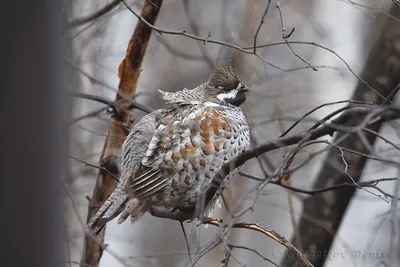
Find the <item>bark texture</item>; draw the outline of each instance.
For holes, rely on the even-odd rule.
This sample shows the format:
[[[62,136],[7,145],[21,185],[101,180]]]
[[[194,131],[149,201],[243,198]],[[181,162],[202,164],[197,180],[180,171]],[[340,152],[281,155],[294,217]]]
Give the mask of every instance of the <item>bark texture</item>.
[[[116,98],[117,107],[117,111],[113,114],[109,131],[103,149],[100,159],[100,166],[119,176],[118,162],[121,155],[121,147],[128,133],[133,121],[129,111],[136,92],[137,83],[141,72],[141,67],[151,34],[152,30],[146,24],[139,20],[136,25],[135,29],[128,45],[126,56],[121,63],[118,71],[120,79],[119,87]],[[117,183],[115,179],[106,172],[100,171],[97,177],[97,181],[89,204],[87,220],[88,222],[113,191]],[[98,244],[88,236],[85,236],[84,248],[81,260],[81,266],[98,266],[103,250],[102,245]],[[156,22],[163,0],[153,0],[151,1],[146,1],[142,9],[141,16],[153,26]],[[99,237],[104,241],[105,228],[99,233]]]

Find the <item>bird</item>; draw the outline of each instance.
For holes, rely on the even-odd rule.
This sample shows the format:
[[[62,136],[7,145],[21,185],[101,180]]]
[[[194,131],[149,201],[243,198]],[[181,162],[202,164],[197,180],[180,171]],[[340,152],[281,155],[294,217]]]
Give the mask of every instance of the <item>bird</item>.
[[[243,84],[236,74],[232,65],[232,60],[229,55],[228,64],[222,64],[213,71],[206,82],[192,89],[183,89],[174,93],[159,90],[166,104],[166,108],[156,110],[144,116],[132,129],[126,138],[122,146],[121,175],[115,190],[90,220],[87,226],[92,232],[99,233],[106,223],[112,220],[119,215],[118,224],[123,223],[130,215],[132,223],[136,222],[147,212],[156,217],[167,218],[180,221],[190,221],[201,218],[215,206],[216,201],[225,185],[237,174],[238,169],[234,170],[225,177],[221,183],[216,183],[216,175],[222,166],[250,148],[250,129],[240,106],[246,101],[246,96],[250,89]],[[215,183],[222,190],[216,190],[209,196],[205,197],[205,190]]]

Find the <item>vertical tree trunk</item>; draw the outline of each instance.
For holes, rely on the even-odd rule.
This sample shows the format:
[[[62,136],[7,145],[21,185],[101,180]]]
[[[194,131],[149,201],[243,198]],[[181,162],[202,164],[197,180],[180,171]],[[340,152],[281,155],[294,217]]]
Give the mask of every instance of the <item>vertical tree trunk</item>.
[[[100,166],[105,168],[119,176],[116,165],[121,152],[121,147],[129,131],[131,124],[131,117],[127,110],[134,98],[143,60],[152,31],[145,23],[139,20],[136,25],[135,29],[128,45],[126,56],[119,68],[120,83],[116,98],[117,108],[117,112],[113,114],[109,132],[104,145],[100,160]],[[116,185],[116,180],[106,172],[100,171],[98,175],[94,191],[89,206],[87,220],[88,222],[113,191]],[[102,246],[97,243],[88,236],[85,236],[84,248],[81,260],[81,266],[98,266],[103,251]],[[163,1],[161,0],[153,0],[151,1],[146,1],[142,10],[141,15],[146,21],[154,25],[156,21]],[[104,241],[105,227],[99,234],[100,238]]]
[[[328,194],[322,194],[306,199],[304,203],[304,210],[297,229],[300,240],[293,238],[292,243],[299,244],[304,253],[308,254],[312,263],[317,267],[323,266],[338,228],[348,205],[355,192],[355,187],[348,187],[341,190],[333,191]],[[364,67],[361,78],[384,97],[388,97],[390,93],[400,82],[400,30],[399,23],[393,19],[387,18],[387,22],[381,31]],[[351,182],[347,174],[343,172],[344,166],[340,153],[335,149],[331,149],[327,156],[330,161],[324,164],[313,186],[314,189],[326,187],[345,182]],[[379,104],[383,102],[382,98],[360,81],[351,99]],[[359,181],[367,159],[365,157],[343,153],[346,159],[351,167],[348,172],[353,178],[355,182]],[[352,134],[337,145],[368,154],[368,150],[356,134]],[[283,259],[281,266],[303,266],[303,262],[294,255],[287,253]],[[400,7],[394,4],[389,12],[394,18],[400,19]],[[348,126],[358,125],[362,118],[355,117],[349,122]],[[379,132],[382,123],[377,123],[368,127],[374,131]],[[366,132],[367,139],[370,144],[374,143],[376,136]],[[338,134],[332,142],[336,143],[344,134]],[[310,218],[317,220],[321,223],[317,226]],[[337,170],[334,166],[343,166],[343,170]]]

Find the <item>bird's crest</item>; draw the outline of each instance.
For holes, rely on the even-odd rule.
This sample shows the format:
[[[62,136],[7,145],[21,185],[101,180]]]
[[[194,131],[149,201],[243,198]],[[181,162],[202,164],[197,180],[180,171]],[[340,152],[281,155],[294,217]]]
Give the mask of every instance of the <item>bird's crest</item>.
[[[232,65],[232,59],[230,55],[228,58],[228,64],[226,64],[222,65],[214,70],[210,77],[207,84],[216,88],[221,89],[225,91],[229,91],[236,88],[240,82],[240,81],[236,75]]]

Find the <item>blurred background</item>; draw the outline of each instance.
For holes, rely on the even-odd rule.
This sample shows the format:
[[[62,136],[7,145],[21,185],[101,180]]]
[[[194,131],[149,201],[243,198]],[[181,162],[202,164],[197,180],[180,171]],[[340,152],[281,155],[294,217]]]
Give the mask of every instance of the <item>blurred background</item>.
[[[355,90],[360,90],[363,101],[374,102],[377,98],[358,78],[366,79],[389,60],[398,60],[394,54],[371,62],[371,54],[387,48],[376,49],[375,44],[385,40],[393,53],[400,57],[400,8],[391,0],[334,0],[312,1],[272,0],[257,38],[257,45],[281,43],[256,49],[259,57],[224,46],[195,40],[179,35],[160,34],[153,31],[143,64],[138,84],[136,101],[152,109],[164,106],[157,89],[172,91],[195,87],[207,80],[212,70],[232,55],[234,67],[242,81],[253,90],[242,108],[250,125],[254,146],[275,139],[305,113],[322,104],[342,100],[354,99]],[[323,210],[326,216],[339,220],[340,224],[327,220],[304,208],[311,195],[294,193],[275,185],[267,185],[258,195],[254,204],[256,182],[240,176],[224,195],[234,211],[253,206],[236,221],[256,222],[275,231],[293,243],[299,250],[326,253],[323,262],[315,265],[328,267],[355,266],[400,266],[400,245],[399,208],[393,199],[376,196],[380,192],[357,189],[354,195],[343,191],[344,204],[338,191],[337,196],[327,192],[324,196],[343,208],[343,217],[335,210]],[[117,68],[125,56],[128,43],[138,19],[122,3],[118,3],[105,14],[87,23],[70,24],[68,32],[72,45],[72,52],[64,57],[74,70],[67,87],[70,92],[92,94],[111,101],[115,99],[119,81]],[[253,0],[242,1],[236,0],[169,0],[162,3],[156,26],[166,30],[182,31],[242,47],[251,47],[269,1]],[[114,220],[107,225],[105,239],[108,251],[104,251],[99,267],[138,266],[191,266],[183,234],[178,222],[153,217],[147,213],[143,219],[133,225],[128,222],[118,225]],[[81,222],[86,220],[89,201],[96,183],[97,169],[71,159],[66,182],[71,195],[64,195],[66,266],[79,265],[84,247],[84,232]],[[99,165],[99,160],[110,125],[110,116],[103,103],[75,97],[72,106],[72,119],[69,123],[70,131],[69,155],[94,165]],[[230,242],[238,246],[244,246],[255,250],[234,249],[228,266],[299,266],[287,259],[286,248],[265,236],[248,230],[234,229],[230,235]],[[296,157],[295,163],[308,162],[290,175],[290,185],[303,189],[311,189],[323,173],[323,168],[333,160],[324,152],[309,160],[311,154],[326,147],[323,143],[304,148]],[[284,148],[261,156],[246,163],[243,172],[259,177],[272,172],[281,165],[290,148]],[[193,259],[216,239],[220,230],[211,226],[185,224]],[[349,167],[360,168],[360,181],[400,176],[398,167],[369,159],[365,165]],[[96,12],[112,2],[103,0],[72,0],[70,21],[76,21]],[[294,132],[305,131],[318,120],[345,104],[325,106],[295,127]],[[225,248],[220,245],[203,256],[195,266],[221,266]],[[400,154],[383,140],[374,143],[374,151],[382,157],[398,161]],[[398,125],[383,125],[379,130],[381,135],[399,145]],[[380,188],[393,195],[399,194],[398,181],[379,183]],[[127,1],[128,5],[139,14],[145,1]],[[213,216],[222,218],[228,214],[223,204],[213,210]],[[305,231],[298,226],[304,219],[313,225]],[[293,32],[287,40],[299,43],[287,45],[284,38],[293,28]],[[135,122],[145,113],[134,110]],[[346,165],[340,162],[339,170],[344,171]],[[322,230],[327,234],[327,239],[318,233]],[[400,72],[397,72],[397,84],[400,79]],[[258,256],[255,251],[266,257]]]

